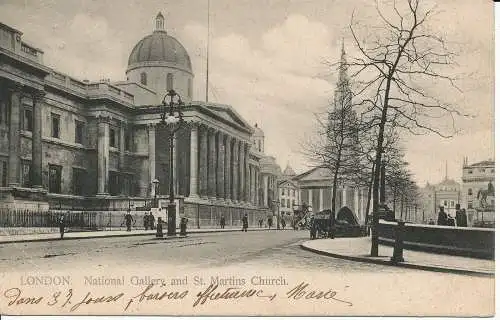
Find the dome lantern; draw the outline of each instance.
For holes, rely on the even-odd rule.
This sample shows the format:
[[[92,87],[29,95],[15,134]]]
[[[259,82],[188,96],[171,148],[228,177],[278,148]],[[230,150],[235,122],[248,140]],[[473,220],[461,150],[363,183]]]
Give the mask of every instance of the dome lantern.
[[[164,17],[161,12],[159,12],[156,17],[156,27],[154,31],[156,32],[160,31],[161,32],[165,32],[165,28],[164,21],[165,21]]]

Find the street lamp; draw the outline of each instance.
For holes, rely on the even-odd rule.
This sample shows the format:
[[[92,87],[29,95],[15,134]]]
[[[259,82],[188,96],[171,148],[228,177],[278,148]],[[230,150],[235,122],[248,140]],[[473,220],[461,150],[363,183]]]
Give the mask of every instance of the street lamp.
[[[167,209],[167,236],[172,236],[176,235],[176,208],[174,196],[174,185],[173,176],[174,168],[173,163],[174,141],[175,134],[181,127],[184,122],[183,118],[183,114],[181,110],[183,103],[180,96],[173,90],[169,90],[167,94],[164,97],[162,102],[163,104],[160,124],[166,127],[168,131],[170,158],[170,166],[169,170],[170,174],[170,184],[169,201]],[[167,104],[167,96],[170,100]]]
[[[156,209],[158,206],[157,200],[157,196],[159,189],[159,185],[160,181],[157,178],[152,181],[152,182],[154,190],[154,196],[153,205]]]

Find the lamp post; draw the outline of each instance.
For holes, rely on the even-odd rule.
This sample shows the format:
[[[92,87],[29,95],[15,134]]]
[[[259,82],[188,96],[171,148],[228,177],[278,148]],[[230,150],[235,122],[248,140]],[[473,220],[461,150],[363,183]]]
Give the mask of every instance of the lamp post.
[[[183,103],[180,96],[173,90],[169,90],[167,94],[164,97],[162,103],[162,111],[160,125],[166,126],[168,133],[170,157],[170,166],[169,170],[170,174],[169,189],[169,201],[167,209],[167,236],[176,236],[176,208],[174,192],[174,183],[173,179],[174,167],[173,161],[174,143],[175,134],[181,127],[184,122],[183,118],[183,114],[181,110]],[[165,100],[169,98],[168,102]]]
[[[154,192],[153,205],[156,209],[158,207],[157,196],[159,188],[159,184],[160,182],[157,178],[152,181],[152,183]]]

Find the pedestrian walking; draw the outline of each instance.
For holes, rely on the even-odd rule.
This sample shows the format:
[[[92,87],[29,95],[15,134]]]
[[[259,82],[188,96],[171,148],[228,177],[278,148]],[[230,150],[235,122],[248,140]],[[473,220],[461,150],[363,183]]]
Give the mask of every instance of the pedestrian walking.
[[[223,214],[220,219],[220,225],[221,229],[224,229],[225,227],[225,217]]]
[[[286,224],[285,219],[282,217],[281,220],[282,228],[284,231]]]
[[[126,228],[127,226],[127,231],[131,231],[132,220],[133,221],[134,220],[131,214],[130,213],[130,208],[127,212],[127,214],[125,216]]]
[[[248,216],[245,212],[243,219],[242,217],[243,227],[242,231],[247,232],[248,226]]]
[[[268,228],[271,229],[272,223],[272,217],[268,217],[268,221],[267,219],[268,224]]]
[[[148,230],[149,225],[150,225],[149,221],[149,217],[147,211],[144,215],[143,220],[144,229],[147,230]]]
[[[60,232],[60,239],[63,239],[65,230],[65,217],[63,213],[61,213],[58,219],[58,223]]]
[[[148,219],[149,223],[149,226],[151,230],[154,230],[155,226],[155,217],[153,215],[151,211],[150,211]]]
[[[260,218],[258,222],[259,224],[259,228],[262,228],[263,226],[263,218]]]

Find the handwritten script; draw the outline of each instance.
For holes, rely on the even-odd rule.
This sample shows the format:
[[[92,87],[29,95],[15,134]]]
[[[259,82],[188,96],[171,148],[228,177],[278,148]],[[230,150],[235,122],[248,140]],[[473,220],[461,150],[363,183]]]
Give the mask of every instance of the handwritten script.
[[[25,293],[19,288],[15,287],[4,290],[2,297],[10,308],[22,308],[28,305],[46,306],[58,309],[63,312],[74,312],[79,310],[90,311],[86,308],[93,306],[104,307],[118,304],[123,307],[123,311],[136,310],[144,303],[158,303],[187,301],[194,308],[213,303],[232,303],[236,301],[245,301],[253,299],[270,303],[279,299],[298,301],[312,301],[316,300],[328,301],[350,307],[353,303],[339,296],[339,292],[333,289],[321,290],[315,289],[310,283],[302,282],[296,285],[285,288],[284,292],[276,292],[269,289],[265,290],[261,287],[240,287],[236,286],[222,287],[217,284],[212,284],[199,291],[191,293],[187,290],[167,290],[166,285],[150,284],[138,292],[131,294],[117,291],[111,294],[101,294],[90,291],[78,293],[73,289],[57,290],[46,295],[36,296]]]

